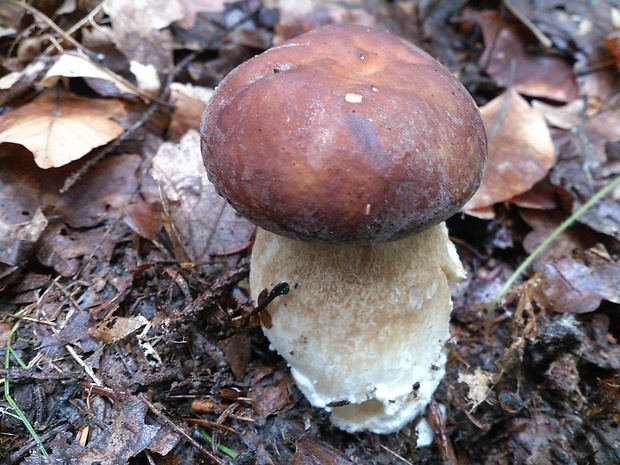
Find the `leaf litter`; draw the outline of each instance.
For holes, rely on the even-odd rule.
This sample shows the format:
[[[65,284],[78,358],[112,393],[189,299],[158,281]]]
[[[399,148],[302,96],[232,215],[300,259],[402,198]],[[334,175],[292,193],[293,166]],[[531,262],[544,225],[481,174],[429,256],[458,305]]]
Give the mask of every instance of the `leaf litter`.
[[[619,255],[620,191],[613,190],[558,237],[508,293],[491,316],[489,333],[485,335],[486,308],[516,268],[569,216],[620,175],[620,122],[617,32],[620,11],[608,2],[506,1],[503,8],[481,9],[458,2],[283,2],[278,0],[138,2],[107,0],[100,5],[92,2],[2,4],[0,43],[0,285],[0,351],[8,354],[0,379],[25,417],[18,418],[6,395],[0,401],[0,455],[4,463],[151,463],[338,464],[348,463],[575,464],[615,464],[620,462],[620,336]],[[284,362],[269,347],[248,299],[248,265],[253,227],[223,203],[204,175],[196,130],[212,89],[234,66],[274,44],[321,24],[350,22],[386,28],[422,46],[460,77],[481,107],[490,142],[489,170],[481,189],[462,214],[448,223],[470,278],[455,286],[448,369],[428,414],[436,440],[425,448],[416,448],[416,424],[393,435],[347,434],[332,428],[325,412],[311,408],[296,388]],[[40,438],[47,457],[34,441],[31,431]]]

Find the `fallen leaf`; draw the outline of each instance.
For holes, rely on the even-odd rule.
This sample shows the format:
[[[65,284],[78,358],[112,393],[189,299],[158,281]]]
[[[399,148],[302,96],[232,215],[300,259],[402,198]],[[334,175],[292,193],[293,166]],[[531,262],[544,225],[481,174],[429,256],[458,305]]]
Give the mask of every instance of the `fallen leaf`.
[[[62,166],[79,159],[96,147],[106,144],[123,133],[123,128],[115,119],[125,117],[124,105],[118,100],[98,100],[82,98],[71,94],[52,90],[43,93],[31,102],[5,114],[0,117],[0,144],[9,142],[22,145],[33,153],[36,164],[41,168],[45,169]]]
[[[95,338],[107,344],[113,344],[125,338],[144,326],[148,321],[143,317],[131,318],[127,317],[113,316],[102,321],[94,328],[89,328],[88,333]]]
[[[257,414],[266,419],[268,416],[282,413],[292,408],[295,404],[290,395],[289,390],[289,384],[286,378],[282,378],[274,385],[264,385],[260,384],[251,389],[249,394],[254,400],[252,405]]]
[[[75,228],[93,227],[102,223],[110,211],[115,211],[127,205],[136,191],[138,186],[137,171],[141,161],[139,155],[122,155],[108,158],[100,162],[92,169],[85,173],[59,201],[55,212],[65,222]]]
[[[204,110],[214,90],[210,88],[197,87],[190,84],[172,83],[170,86],[170,103],[175,107],[169,127],[170,141],[178,141],[190,129],[199,130]]]
[[[458,374],[458,382],[467,384],[469,390],[467,395],[467,399],[471,406],[472,413],[480,404],[486,400],[491,390],[495,377],[492,373],[483,370],[479,367],[477,367],[473,374],[462,372]]]
[[[506,201],[529,190],[539,181],[545,177],[556,159],[554,146],[547,126],[541,114],[533,108],[515,90],[510,90],[490,102],[480,109],[487,132],[489,157],[486,172],[480,187],[474,196],[465,207],[466,211],[487,207],[499,202]]]
[[[473,19],[480,24],[484,36],[485,50],[479,60],[480,65],[494,78],[497,83],[507,88],[513,88],[523,94],[563,102],[570,102],[576,99],[579,95],[572,66],[569,61],[540,49],[537,53],[528,52],[532,47],[527,41],[528,33],[526,27],[521,24],[508,22],[501,17],[499,12],[488,10],[472,14]]]
[[[252,358],[251,353],[251,340],[249,335],[245,333],[239,333],[219,342],[218,345],[222,351],[236,378],[239,380],[243,379],[244,374],[247,367]]]
[[[241,247],[248,242],[255,229],[254,225],[242,217],[219,196],[207,177],[201,155],[199,134],[191,129],[177,144],[171,143],[163,143],[153,159],[153,176],[159,184],[165,208],[172,222],[175,231],[189,259],[197,263],[209,263],[214,255],[224,255]]]
[[[110,18],[114,29],[113,39],[118,49],[122,51],[130,61],[134,61],[146,65],[152,65],[162,76],[171,71],[173,64],[173,39],[171,31],[166,28],[173,22],[183,18],[184,12],[178,1],[170,0],[104,0],[103,9]]]
[[[595,311],[600,305],[603,299],[620,305],[620,262],[612,260],[601,245],[573,257],[565,257],[553,263],[546,265],[542,273],[540,289],[545,301],[545,307],[560,313],[583,313]]]
[[[600,237],[589,228],[577,223],[560,234],[549,247],[542,251],[534,262],[532,268],[536,271],[542,271],[544,265],[552,261],[568,256],[576,249],[584,250],[594,246]],[[567,213],[557,210],[545,211],[521,208],[518,213],[532,229],[523,240],[523,247],[527,253],[531,253],[549,237],[567,217]]]
[[[73,52],[65,52],[57,58],[55,62],[42,79],[40,84],[49,87],[53,87],[58,81],[60,77],[93,79],[105,81],[111,84],[116,88],[116,95],[133,98],[138,96],[135,87],[120,76],[90,59],[87,56]],[[114,94],[109,92],[105,96],[110,96]]]
[[[336,449],[316,439],[311,439],[307,437],[303,437],[295,442],[296,450],[294,455],[289,463],[292,465],[349,465],[353,463],[343,455]]]
[[[37,210],[31,219],[22,223],[14,224],[5,223],[0,217],[0,291],[2,291],[10,281],[10,277],[22,267],[33,252],[37,242],[47,225],[47,220],[41,211]]]
[[[146,420],[147,406],[138,398],[133,396],[121,401],[115,402],[111,408],[106,430],[91,439],[86,448],[79,451],[75,444],[67,451],[70,455],[71,460],[64,463],[98,463],[102,465],[114,465],[124,463],[149,446],[154,440],[162,427],[160,423]]]
[[[183,13],[182,18],[177,21],[177,24],[184,29],[189,29],[193,28],[196,22],[196,18],[198,14],[213,13],[223,13],[227,3],[231,3],[231,0],[179,0]]]

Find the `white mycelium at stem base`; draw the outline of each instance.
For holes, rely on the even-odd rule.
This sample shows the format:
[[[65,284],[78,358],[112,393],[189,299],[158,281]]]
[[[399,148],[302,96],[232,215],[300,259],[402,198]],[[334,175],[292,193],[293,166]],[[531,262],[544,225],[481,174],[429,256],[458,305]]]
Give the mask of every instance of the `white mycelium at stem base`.
[[[263,328],[272,345],[289,363],[299,388],[314,406],[345,405],[333,407],[331,419],[336,426],[350,432],[365,430],[381,433],[397,432],[424,409],[444,375],[446,358],[444,345],[449,336],[449,322],[452,305],[448,284],[465,278],[465,272],[447,233],[446,224],[442,223],[413,237],[383,244],[342,246],[307,243],[293,240],[259,229],[253,249],[250,279],[252,298],[256,301],[260,292],[282,282],[289,282],[290,294],[276,298],[267,308],[269,324]]]

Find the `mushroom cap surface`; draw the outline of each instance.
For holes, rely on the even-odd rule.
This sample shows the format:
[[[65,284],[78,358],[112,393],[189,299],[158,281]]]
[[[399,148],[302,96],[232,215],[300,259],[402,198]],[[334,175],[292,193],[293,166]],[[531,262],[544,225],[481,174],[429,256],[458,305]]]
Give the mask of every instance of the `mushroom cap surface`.
[[[241,64],[220,83],[206,109],[201,126],[202,153],[209,177],[218,191],[238,212],[266,230],[291,238],[314,242],[359,244],[392,241],[417,233],[449,218],[467,202],[480,184],[487,158],[486,135],[477,106],[467,91],[449,71],[422,50],[398,37],[362,26],[329,25],[296,37]]]

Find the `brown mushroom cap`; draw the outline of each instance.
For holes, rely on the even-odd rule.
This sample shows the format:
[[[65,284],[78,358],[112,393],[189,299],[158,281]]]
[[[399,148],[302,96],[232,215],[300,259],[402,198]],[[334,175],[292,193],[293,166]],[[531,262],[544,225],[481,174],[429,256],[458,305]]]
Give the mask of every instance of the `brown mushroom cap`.
[[[458,211],[474,193],[480,183],[486,162],[486,136],[479,112],[471,96],[451,73],[425,52],[398,37],[362,26],[330,25],[299,36],[245,62],[228,75],[216,90],[206,110],[201,127],[203,156],[209,177],[219,192],[236,210],[259,226],[280,235],[308,241],[331,243],[373,243],[400,239],[440,223]]]

